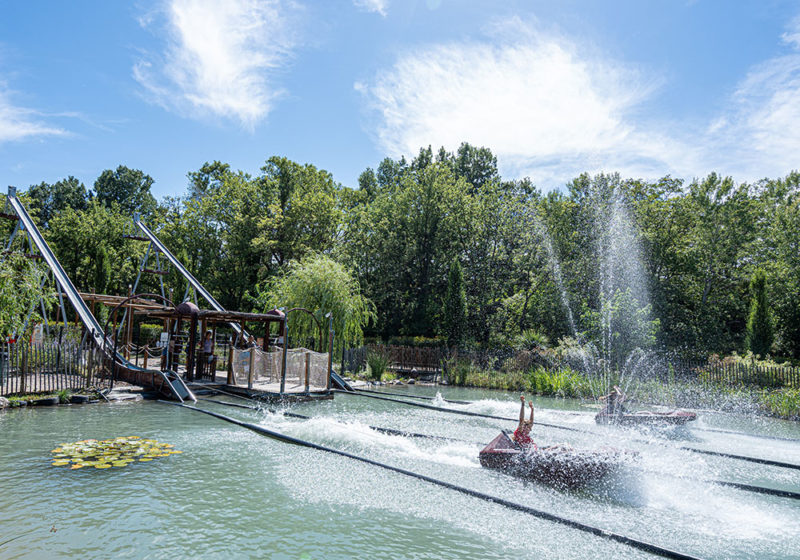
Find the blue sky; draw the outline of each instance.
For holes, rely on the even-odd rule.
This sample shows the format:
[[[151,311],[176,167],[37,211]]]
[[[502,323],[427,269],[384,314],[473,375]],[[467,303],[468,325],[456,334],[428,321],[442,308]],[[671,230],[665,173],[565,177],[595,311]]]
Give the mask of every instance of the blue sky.
[[[800,165],[800,5],[795,1],[610,1],[333,0],[316,2],[299,0],[178,0],[119,2],[71,1],[8,2],[0,25],[0,181],[22,188],[75,175],[89,187],[102,170],[126,164],[153,176],[156,197],[184,195],[187,173],[216,158],[255,175],[268,157],[279,155],[328,170],[343,185],[356,187],[358,174],[384,157],[412,156],[423,146],[455,148],[463,141],[493,149],[505,178],[530,177],[543,191],[558,188],[580,172],[617,171],[629,177],[657,178],[667,174],[688,179],[716,171],[744,181],[783,176]]]

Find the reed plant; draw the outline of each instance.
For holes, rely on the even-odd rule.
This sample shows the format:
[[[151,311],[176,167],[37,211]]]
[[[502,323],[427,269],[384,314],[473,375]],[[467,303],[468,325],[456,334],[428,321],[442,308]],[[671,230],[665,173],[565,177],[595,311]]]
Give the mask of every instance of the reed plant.
[[[388,358],[381,352],[370,350],[367,354],[366,359],[369,372],[369,377],[374,380],[381,380],[381,378],[389,364]]]
[[[760,404],[768,413],[779,417],[791,419],[800,419],[800,389],[786,388],[763,392],[760,399]]]
[[[540,395],[577,398],[592,397],[592,388],[590,380],[585,376],[568,367],[564,367],[554,370],[548,370],[540,365],[531,369],[528,374],[530,390]]]

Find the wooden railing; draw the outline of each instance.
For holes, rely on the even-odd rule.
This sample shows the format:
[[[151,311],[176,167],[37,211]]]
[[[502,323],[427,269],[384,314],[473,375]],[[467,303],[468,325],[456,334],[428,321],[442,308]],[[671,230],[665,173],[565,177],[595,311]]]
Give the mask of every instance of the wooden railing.
[[[108,381],[102,374],[103,359],[100,352],[92,343],[79,344],[64,342],[60,344],[56,342],[24,343],[0,343],[0,395],[4,395],[55,392],[66,389],[77,390],[104,385]]]

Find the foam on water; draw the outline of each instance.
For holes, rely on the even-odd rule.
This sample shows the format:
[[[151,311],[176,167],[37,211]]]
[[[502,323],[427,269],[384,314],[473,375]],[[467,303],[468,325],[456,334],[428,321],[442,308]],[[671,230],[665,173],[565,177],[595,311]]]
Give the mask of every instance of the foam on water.
[[[371,455],[378,449],[383,452],[411,459],[417,459],[469,468],[479,468],[476,449],[472,445],[460,443],[432,444],[429,440],[426,445],[422,445],[420,440],[396,435],[386,434],[372,429],[366,424],[355,422],[343,422],[327,417],[319,417],[306,420],[294,421],[282,416],[271,415],[262,422],[263,426],[278,429],[287,435],[340,449],[356,452],[366,452]]]

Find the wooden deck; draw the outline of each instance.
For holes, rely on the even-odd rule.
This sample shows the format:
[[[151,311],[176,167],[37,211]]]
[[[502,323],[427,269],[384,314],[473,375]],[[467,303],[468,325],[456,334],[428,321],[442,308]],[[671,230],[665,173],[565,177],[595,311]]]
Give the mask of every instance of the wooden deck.
[[[227,384],[227,376],[224,372],[218,371],[214,380],[204,379],[187,382],[192,391],[201,391],[205,388],[212,391],[215,389],[226,392],[270,402],[279,401],[301,401],[325,399],[333,399],[333,393],[325,387],[310,385],[307,392],[304,384],[286,383],[283,394],[280,391],[280,383],[254,383],[250,390],[245,386]]]

